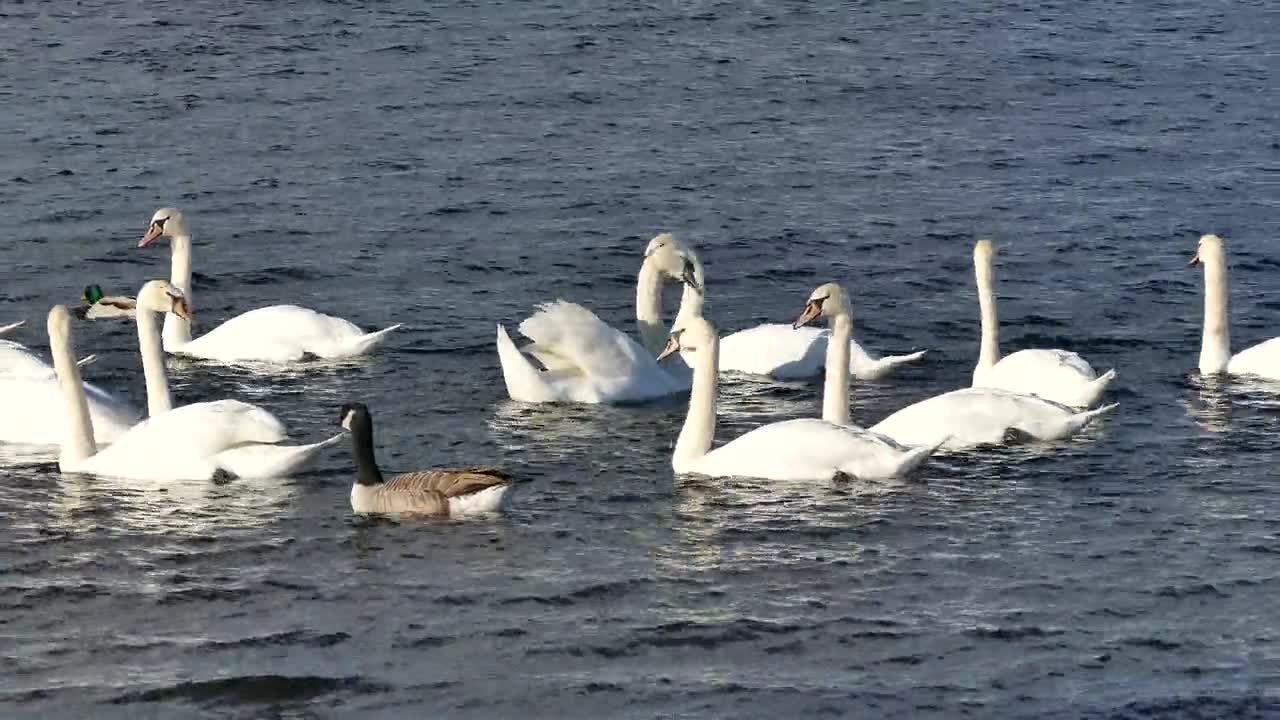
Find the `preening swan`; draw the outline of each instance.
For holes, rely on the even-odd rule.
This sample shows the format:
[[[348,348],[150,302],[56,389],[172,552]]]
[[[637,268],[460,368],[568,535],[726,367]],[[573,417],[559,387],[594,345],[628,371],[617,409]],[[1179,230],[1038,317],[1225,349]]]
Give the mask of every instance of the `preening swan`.
[[[998,339],[999,327],[994,290],[994,248],[990,240],[980,240],[974,246],[974,261],[981,316],[981,343],[979,359],[973,375],[973,387],[986,387],[1003,389],[1011,392],[1037,395],[1051,401],[1078,408],[1088,407],[1096,403],[1116,372],[1111,369],[1099,377],[1089,363],[1076,353],[1055,349],[1025,349],[1001,358]]]
[[[495,467],[442,468],[405,473],[384,480],[375,459],[372,419],[365,404],[349,403],[340,408],[339,423],[351,433],[356,476],[351,493],[352,510],[357,513],[406,513],[442,516],[457,516],[498,510],[513,484],[513,476]]]
[[[528,402],[562,402],[605,403],[635,402],[666,396],[688,387],[687,379],[659,365],[654,356],[658,349],[648,350],[622,332],[609,326],[586,308],[561,300],[541,305],[538,311],[519,325],[519,331],[533,342],[524,348],[518,348],[501,324],[497,325],[496,345],[506,387],[512,400]],[[664,276],[684,281],[687,293],[701,291],[684,258],[676,250],[669,234],[662,234],[650,241],[638,276],[636,310],[638,331],[643,342],[650,343],[661,329],[660,293]]]
[[[1196,253],[1187,266],[1204,265],[1204,313],[1202,343],[1198,367],[1202,374],[1250,375],[1280,381],[1280,337],[1269,339],[1233,355],[1230,351],[1228,300],[1229,284],[1224,241],[1216,235],[1206,234],[1200,238]]]
[[[164,348],[167,352],[224,362],[257,361],[280,363],[295,362],[310,357],[337,359],[367,354],[383,342],[387,334],[399,327],[399,324],[368,334],[351,322],[294,305],[277,305],[252,310],[232,318],[198,338],[192,339],[190,319],[171,315],[165,318],[163,337]],[[192,239],[182,214],[174,208],[163,208],[156,211],[138,247],[144,247],[161,237],[169,237],[172,247],[171,284],[181,290],[188,302],[192,303],[191,268]]]
[[[1113,404],[1084,412],[1031,395],[1014,393],[994,388],[965,388],[929,398],[897,411],[869,429],[904,444],[921,444],[942,443],[944,448],[953,449],[1002,444],[1021,436],[1039,440],[1056,440],[1070,436],[1093,420],[1113,410],[1117,405]]]
[[[673,330],[662,356],[682,351],[694,370],[688,413],[676,443],[671,465],[676,473],[694,473],[717,477],[736,476],[781,480],[812,480],[825,481],[848,476],[864,480],[878,480],[899,477],[912,471],[933,453],[937,445],[909,449],[889,439],[868,431],[834,424],[819,419],[801,419],[779,422],[754,429],[715,450],[711,449],[716,425],[716,398],[718,367],[718,340],[714,328],[702,317],[692,317]]]
[[[340,440],[340,435],[315,445],[290,447],[273,445],[286,438],[283,425],[272,414],[247,403],[229,400],[193,404],[170,410],[158,325],[153,314],[165,311],[187,314],[181,292],[162,281],[152,281],[139,294],[138,327],[151,416],[122,434],[108,447],[99,451],[94,440],[93,429],[72,348],[69,310],[60,304],[51,309],[48,320],[49,338],[64,409],[70,419],[58,463],[63,471],[145,480],[208,479],[224,473],[244,477],[275,477],[286,475],[314,457],[318,449]]]
[[[135,317],[136,300],[130,297],[122,296],[106,296],[99,285],[94,284],[86,287],[83,291],[81,297],[82,306],[75,313],[80,317],[87,320],[129,318]]]
[[[733,333],[720,340],[720,372],[735,372],[767,376],[777,379],[796,379],[812,377],[823,369],[830,332],[819,328],[779,324],[763,324]],[[847,370],[859,379],[870,380],[883,378],[900,365],[920,360],[926,354],[926,350],[878,358],[868,353],[853,337],[849,336],[849,364]],[[695,250],[681,242],[678,250],[694,265],[698,276],[703,275],[702,264]],[[690,313],[682,312],[689,315],[702,313],[700,303]]]

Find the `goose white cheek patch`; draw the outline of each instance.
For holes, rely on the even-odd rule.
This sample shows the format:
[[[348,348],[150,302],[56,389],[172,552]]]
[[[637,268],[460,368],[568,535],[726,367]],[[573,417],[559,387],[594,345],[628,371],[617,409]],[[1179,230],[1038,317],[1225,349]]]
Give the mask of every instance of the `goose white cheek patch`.
[[[351,423],[354,413],[349,411],[344,417],[340,425],[345,429],[349,431],[351,430]]]

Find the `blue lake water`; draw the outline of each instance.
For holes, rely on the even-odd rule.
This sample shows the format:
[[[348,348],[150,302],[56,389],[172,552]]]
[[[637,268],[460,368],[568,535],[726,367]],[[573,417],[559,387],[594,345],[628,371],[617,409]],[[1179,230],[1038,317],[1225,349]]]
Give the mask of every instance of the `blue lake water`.
[[[0,323],[28,319],[17,339],[43,350],[43,314],[93,281],[116,293],[168,274],[168,247],[134,247],[155,207],[182,207],[195,234],[195,303],[202,328],[257,306],[292,301],[372,326],[407,324],[375,357],[276,376],[175,362],[175,393],[183,402],[236,396],[274,410],[300,439],[332,434],[343,401],[371,405],[385,467],[502,463],[524,478],[505,516],[477,522],[396,523],[351,516],[346,448],[294,480],[175,484],[161,488],[67,475],[46,462],[0,470],[0,715],[7,717],[714,717],[1091,718],[1280,716],[1280,492],[1277,388],[1198,379],[1200,272],[1183,267],[1202,231],[1224,235],[1231,254],[1233,337],[1238,349],[1275,335],[1280,257],[1280,110],[1275,99],[1280,15],[1269,2],[869,2],[824,6],[798,2],[517,3],[125,2],[54,0],[0,5]],[[970,250],[977,236],[998,241],[1003,348],[1067,347],[1120,374],[1107,394],[1121,409],[1079,437],[1060,444],[948,455],[905,484],[841,487],[672,477],[668,456],[685,409],[684,397],[640,407],[526,407],[507,401],[493,345],[495,322],[513,326],[544,299],[574,299],[628,330],[639,258],[647,239],[668,229],[697,246],[708,268],[708,315],[724,332],[794,317],[816,284],[839,279],[854,297],[855,335],[877,352],[930,348],[926,363],[854,388],[854,420],[868,426],[906,404],[968,383],[979,335]],[[772,420],[819,414],[820,384],[736,381],[724,384],[721,439]],[[142,404],[143,390],[131,324],[77,325],[79,350],[102,356],[87,377]]]

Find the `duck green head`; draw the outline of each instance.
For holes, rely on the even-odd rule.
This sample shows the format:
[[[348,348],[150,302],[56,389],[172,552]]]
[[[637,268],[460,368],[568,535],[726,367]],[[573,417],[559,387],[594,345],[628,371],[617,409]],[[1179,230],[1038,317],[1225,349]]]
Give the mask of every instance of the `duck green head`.
[[[95,304],[105,296],[99,285],[93,284],[83,289],[81,301],[91,305]]]

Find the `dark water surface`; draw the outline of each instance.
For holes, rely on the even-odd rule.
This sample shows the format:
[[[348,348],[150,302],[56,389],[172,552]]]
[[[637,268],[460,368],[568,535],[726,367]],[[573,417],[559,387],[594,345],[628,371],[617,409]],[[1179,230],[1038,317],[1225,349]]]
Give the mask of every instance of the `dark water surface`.
[[[203,327],[262,304],[297,302],[372,326],[407,323],[377,357],[273,378],[197,364],[175,366],[175,393],[185,401],[237,396],[275,410],[301,439],[332,433],[339,403],[358,398],[374,408],[385,466],[501,462],[525,476],[508,515],[480,522],[399,524],[351,517],[346,448],[293,481],[176,484],[163,490],[60,474],[49,464],[0,472],[0,717],[937,717],[1280,717],[1280,485],[1276,389],[1198,380],[1200,273],[1182,268],[1201,231],[1230,239],[1236,348],[1276,333],[1280,156],[1276,95],[1280,14],[1270,2],[901,2],[822,6],[800,2],[506,3],[124,2],[54,1],[0,4],[0,322],[28,318],[19,339],[43,349],[43,314],[91,281],[117,292],[167,274],[168,248],[133,248],[156,206],[183,207],[196,234],[196,303]],[[855,418],[867,426],[907,403],[968,383],[979,333],[969,247],[979,235],[999,241],[1004,347],[1066,346],[1121,374],[1109,394],[1122,408],[1081,438],[1059,445],[948,456],[902,486],[835,488],[673,478],[667,461],[685,399],[634,408],[526,408],[506,401],[492,342],[495,322],[516,323],[539,301],[564,296],[627,328],[640,248],[665,228],[698,245],[709,268],[709,314],[723,331],[792,318],[814,286],[834,277],[854,292],[857,335],[877,351],[930,347],[927,363],[855,389]],[[722,439],[765,421],[819,413],[818,383],[726,385]],[[141,403],[144,393],[130,324],[78,326],[80,350],[103,356],[88,377]]]

